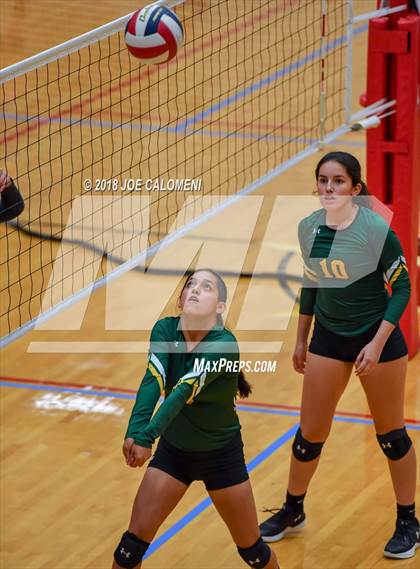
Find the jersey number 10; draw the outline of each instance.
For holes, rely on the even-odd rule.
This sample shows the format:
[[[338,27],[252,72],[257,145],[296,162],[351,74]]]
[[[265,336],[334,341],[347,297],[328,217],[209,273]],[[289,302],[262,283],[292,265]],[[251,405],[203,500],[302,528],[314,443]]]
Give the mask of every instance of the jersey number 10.
[[[333,260],[329,262],[330,267],[328,267],[328,263],[327,259],[323,259],[320,263],[321,268],[325,277],[328,278],[333,278],[340,279],[344,280],[349,278],[346,270],[345,263],[341,260]]]

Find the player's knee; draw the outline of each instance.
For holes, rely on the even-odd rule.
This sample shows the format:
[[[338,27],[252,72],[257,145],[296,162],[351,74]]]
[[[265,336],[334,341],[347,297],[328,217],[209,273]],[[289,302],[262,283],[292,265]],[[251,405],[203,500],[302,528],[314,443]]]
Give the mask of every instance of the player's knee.
[[[403,428],[394,430],[382,435],[376,435],[380,446],[385,455],[392,460],[398,460],[404,457],[408,452],[412,446],[412,442],[407,432],[405,427]]]
[[[293,444],[293,453],[296,459],[303,462],[311,461],[317,458],[321,453],[324,442],[311,442],[306,439],[302,436],[300,427],[296,433],[295,438]]]
[[[150,544],[140,539],[132,533],[126,531],[123,535],[119,544],[114,553],[114,559],[118,565],[126,569],[134,569],[142,560]]]
[[[270,559],[271,555],[271,550],[269,546],[261,540],[261,536],[254,545],[248,548],[244,548],[237,546],[238,552],[242,559],[251,567],[259,569],[265,567],[268,563]]]

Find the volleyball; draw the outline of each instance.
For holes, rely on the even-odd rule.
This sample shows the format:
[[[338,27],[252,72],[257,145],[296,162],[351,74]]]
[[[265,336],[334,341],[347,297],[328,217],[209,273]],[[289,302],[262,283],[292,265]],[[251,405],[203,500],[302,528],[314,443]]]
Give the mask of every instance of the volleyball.
[[[176,54],[178,49],[182,44],[184,35],[182,25],[177,15],[168,8],[154,5],[150,5],[136,11],[130,18],[127,24],[125,32],[125,42],[130,53],[144,63],[153,64],[165,63],[172,59]]]

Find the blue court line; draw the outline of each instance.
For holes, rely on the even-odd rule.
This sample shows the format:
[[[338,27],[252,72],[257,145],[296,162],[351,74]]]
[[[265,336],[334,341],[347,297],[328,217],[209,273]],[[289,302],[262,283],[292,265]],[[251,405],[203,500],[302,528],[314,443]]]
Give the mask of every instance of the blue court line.
[[[237,92],[223,100],[210,106],[209,108],[198,113],[194,116],[178,124],[176,128],[180,131],[186,131],[192,125],[197,122],[201,122],[206,117],[230,105],[262,88],[309,63],[321,56],[321,49],[318,49],[307,55],[297,61],[281,69],[257,82],[252,85]],[[347,40],[347,34],[327,43],[325,50],[326,54],[340,46]],[[353,30],[353,35],[357,35],[367,30],[369,25],[364,24]]]
[[[160,536],[152,542],[143,559],[145,559],[151,555],[180,531],[195,519],[212,504],[211,500],[208,496],[198,504],[184,516],[174,524]],[[255,468],[265,460],[279,448],[294,436],[299,426],[298,424],[295,424],[280,437],[267,447],[247,464],[248,472],[252,472]]]
[[[144,557],[145,560],[171,539],[185,527],[194,520],[212,504],[211,500],[208,496],[198,504],[179,520],[161,535],[153,541]],[[120,394],[111,392],[81,389],[65,387],[36,385],[6,381],[2,380],[0,383],[0,387],[13,387],[37,390],[76,393],[88,395],[108,396],[123,399],[130,399],[134,400],[136,396],[133,394]],[[294,436],[299,426],[298,422],[250,461],[247,465],[248,472],[251,472],[278,449]],[[287,416],[299,416],[299,411],[293,411],[270,409],[264,409],[257,407],[250,407],[238,405],[237,409],[241,411],[265,413]],[[334,421],[346,422],[364,424],[372,424],[373,420],[360,418],[334,416]],[[420,430],[420,425],[406,425],[406,429]]]
[[[117,393],[110,391],[81,388],[61,387],[57,386],[41,385],[23,383],[6,381],[7,380],[0,380],[0,387],[6,387],[21,388],[42,391],[63,392],[106,397],[114,397],[117,399],[130,399],[134,400],[137,396],[134,394]]]
[[[48,118],[40,116],[29,117],[25,115],[18,115],[10,113],[0,113],[0,116],[7,120],[18,120],[23,122],[38,121],[44,121],[50,123],[59,123],[70,126],[74,126],[79,125],[100,128],[121,129],[143,131],[151,133],[160,132],[179,134],[177,127],[164,126],[149,124],[128,122],[121,123],[102,120],[84,119],[68,119],[64,117],[56,117]],[[232,132],[219,130],[208,130],[200,128],[189,134],[209,136],[210,137],[218,137],[244,139],[253,139],[261,141],[284,142],[290,143],[295,142],[300,142],[304,144],[311,144],[319,140],[314,138],[306,138],[302,136],[292,136],[269,134],[259,134],[251,132],[242,132],[236,131]],[[365,142],[349,141],[335,142],[338,145],[362,147],[365,146]],[[44,122],[40,126],[44,126]]]
[[[249,412],[253,413],[257,413],[270,414],[279,415],[279,414],[287,416],[300,416],[300,411],[290,410],[274,409],[248,406],[238,404],[237,407],[236,405],[237,410]]]
[[[82,119],[82,118],[71,119],[63,117],[57,117],[29,116],[20,114],[6,113],[0,114],[5,120],[17,120],[22,122],[39,121],[41,129],[45,124],[52,123],[59,123],[70,126],[80,125],[99,128],[122,129],[149,132],[147,133],[164,132],[174,134],[180,134],[177,127],[166,126],[150,123],[152,124],[138,123],[128,121],[124,123],[105,120],[95,120],[91,118]],[[232,138],[253,139],[271,141],[312,143],[318,140],[314,138],[306,138],[302,136],[291,136],[270,134],[259,134],[252,132],[246,132],[215,130],[207,130],[203,127],[193,133],[194,134]]]
[[[334,421],[340,422],[355,423],[370,425],[374,424],[372,419],[362,418],[352,417],[334,416]],[[420,430],[420,425],[405,424],[406,429],[409,430]]]
[[[28,389],[38,391],[43,391],[69,393],[75,393],[88,396],[111,397],[118,399],[135,400],[137,394],[127,394],[110,391],[68,387],[64,386],[56,386],[42,385],[14,382],[4,380],[0,380],[0,387],[6,387],[22,389]],[[301,412],[292,410],[274,409],[248,406],[238,404],[236,407],[238,411],[244,412],[299,417]],[[373,419],[334,415],[334,421],[352,423],[366,424],[369,425],[373,424]],[[407,429],[416,430],[420,430],[420,425],[405,424]]]
[[[307,64],[321,56],[321,49],[318,49],[295,62],[281,69],[246,88],[241,90],[191,117],[179,123],[176,127],[136,124],[129,121],[125,123],[117,123],[109,121],[95,121],[91,119],[66,119],[62,117],[48,118],[47,122],[59,122],[70,125],[87,124],[91,127],[97,127],[122,128],[152,132],[162,131],[170,133],[186,133],[190,125],[200,122],[208,116],[247,96]],[[199,133],[210,136],[225,136],[242,138],[253,137],[261,140],[305,141],[302,137],[292,137],[288,138],[281,135],[258,135],[254,133],[232,133],[220,131],[207,131],[202,127],[187,133],[194,134]],[[6,113],[0,115],[7,119],[27,121],[35,120],[47,120],[38,116],[31,117],[22,115],[15,115]],[[340,46],[347,40],[347,34],[328,43],[325,48],[326,54]],[[364,32],[368,29],[368,25],[364,24],[354,29],[353,36]],[[363,143],[353,143],[348,146],[363,146]]]
[[[269,414],[287,416],[301,416],[299,411],[276,409],[236,405],[237,410],[242,411],[254,413]],[[346,416],[338,415],[334,415],[333,419],[335,422],[356,423],[360,424],[373,425],[373,419]],[[420,430],[420,425],[405,424],[407,429],[416,430]]]

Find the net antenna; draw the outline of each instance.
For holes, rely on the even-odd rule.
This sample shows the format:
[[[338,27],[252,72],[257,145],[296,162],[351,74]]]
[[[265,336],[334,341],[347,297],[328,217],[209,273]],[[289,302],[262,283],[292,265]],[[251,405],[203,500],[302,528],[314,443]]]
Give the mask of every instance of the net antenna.
[[[371,125],[392,110],[390,101],[379,99],[356,113],[351,112],[352,37],[365,31],[363,21],[403,9],[392,7],[353,17],[352,2],[346,0],[324,1],[237,3],[221,1],[181,0],[164,3],[174,9],[185,27],[186,41],[169,65],[140,66],[128,53],[124,43],[124,30],[130,14],[0,71],[1,107],[0,121],[2,162],[25,196],[25,210],[17,220],[1,224],[0,243],[4,258],[0,269],[5,281],[0,291],[0,346],[4,346],[126,272],[140,266],[143,271],[152,256],[290,168],[359,125]],[[200,181],[200,190],[187,195],[181,192],[132,195],[120,190],[126,179]]]

